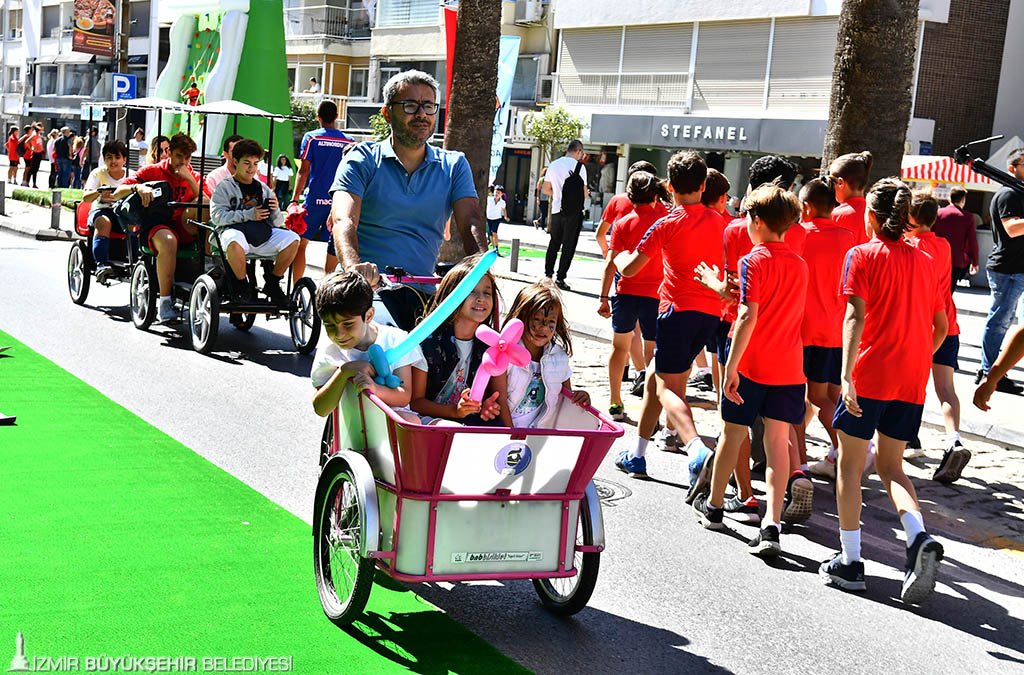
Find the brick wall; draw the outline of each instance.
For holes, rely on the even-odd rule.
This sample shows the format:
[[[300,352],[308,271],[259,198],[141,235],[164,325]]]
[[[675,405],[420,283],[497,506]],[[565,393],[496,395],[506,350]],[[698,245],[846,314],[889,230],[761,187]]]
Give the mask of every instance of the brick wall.
[[[919,73],[915,117],[935,120],[933,155],[951,155],[954,148],[968,141],[986,137],[991,134],[996,101],[1010,0],[952,0],[948,24],[926,23]]]

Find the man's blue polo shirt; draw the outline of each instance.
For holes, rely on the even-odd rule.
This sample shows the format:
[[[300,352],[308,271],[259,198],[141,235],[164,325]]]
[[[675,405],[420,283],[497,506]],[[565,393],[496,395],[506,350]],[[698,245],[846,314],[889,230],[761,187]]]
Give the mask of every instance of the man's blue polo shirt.
[[[351,149],[339,167],[330,193],[341,190],[362,198],[358,229],[359,256],[362,261],[376,263],[381,270],[386,266],[402,267],[411,275],[428,275],[433,274],[442,240],[445,225],[452,213],[454,203],[460,199],[477,196],[470,167],[463,153],[426,146],[426,158],[412,174],[408,174],[396,155],[389,139],[376,143],[363,143]]]

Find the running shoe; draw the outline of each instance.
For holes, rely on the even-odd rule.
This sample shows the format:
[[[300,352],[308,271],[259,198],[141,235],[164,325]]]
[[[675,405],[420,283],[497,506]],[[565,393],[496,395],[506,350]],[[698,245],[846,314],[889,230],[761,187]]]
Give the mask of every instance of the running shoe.
[[[922,444],[919,438],[915,436],[915,438],[907,443],[903,456],[904,460],[911,460],[923,457],[925,453],[922,447]]]
[[[682,452],[679,447],[678,436],[676,433],[665,428],[659,431],[655,438],[655,445],[661,451],[677,453]]]
[[[697,449],[695,457],[688,463],[690,485],[684,502],[692,505],[697,495],[705,493],[709,490],[711,481],[714,452],[702,445]]]
[[[841,553],[836,553],[833,558],[822,563],[819,569],[819,575],[827,585],[833,585],[848,591],[862,592],[867,590],[864,573],[864,566],[862,561],[856,561],[849,564],[843,564]]]
[[[748,542],[748,553],[759,557],[766,558],[778,556],[781,552],[781,546],[779,540],[779,529],[774,526],[768,526],[760,529],[758,534]]]
[[[788,482],[782,517],[783,521],[790,524],[801,523],[807,521],[813,513],[813,485],[808,476],[801,471],[793,473]]]
[[[724,513],[723,509],[711,507],[708,503],[709,495],[705,494],[701,494],[696,496],[692,506],[694,513],[698,516],[698,520],[704,528],[711,530],[720,530],[724,529],[723,517]]]
[[[940,463],[933,475],[933,480],[944,483],[949,484],[953,483],[961,477],[963,469],[965,468],[972,456],[971,452],[965,448],[958,439],[946,450]]]
[[[836,480],[837,472],[835,460],[827,457],[809,466],[809,470],[812,475],[820,478],[824,478],[830,480]]]
[[[643,398],[646,375],[645,371],[642,370],[637,372],[632,381],[632,385],[630,391],[631,395]]]
[[[630,458],[628,451],[624,450],[616,457],[614,463],[617,468],[634,478],[647,478],[648,476],[646,469],[646,461],[644,457],[636,457]]]
[[[942,545],[925,532],[920,532],[908,550],[905,576],[902,588],[901,599],[906,604],[920,604],[934,589],[940,561],[942,560],[944,552]]]
[[[101,264],[96,268],[95,275],[96,281],[101,284],[107,285],[114,271],[108,264]]]
[[[180,321],[180,316],[175,310],[172,302],[168,301],[161,301],[158,307],[158,323],[167,325],[177,323]]]
[[[749,524],[758,524],[762,521],[759,512],[759,503],[756,497],[752,496],[744,501],[739,499],[739,497],[734,495],[725,500],[723,509],[725,517],[738,522]]]
[[[713,390],[713,379],[710,372],[709,372],[695,374],[689,378],[687,384],[695,388],[700,391],[708,392]]]
[[[624,421],[626,417],[624,406],[620,404],[613,404],[609,407],[608,411],[610,418],[614,421]]]

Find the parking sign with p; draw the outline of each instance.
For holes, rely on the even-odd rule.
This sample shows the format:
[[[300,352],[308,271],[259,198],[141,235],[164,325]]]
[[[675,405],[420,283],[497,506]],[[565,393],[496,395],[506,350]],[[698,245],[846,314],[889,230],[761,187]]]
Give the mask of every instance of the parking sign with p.
[[[112,100],[116,101],[134,99],[137,97],[137,80],[135,75],[116,73],[111,73],[111,86]]]

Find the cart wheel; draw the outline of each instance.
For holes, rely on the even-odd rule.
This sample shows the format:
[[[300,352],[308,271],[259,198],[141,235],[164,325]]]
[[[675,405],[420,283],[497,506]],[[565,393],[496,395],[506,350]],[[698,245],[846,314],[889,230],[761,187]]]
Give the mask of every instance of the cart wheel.
[[[316,288],[315,284],[311,279],[304,277],[296,282],[291,298],[292,310],[289,320],[289,324],[292,340],[298,352],[302,354],[309,354],[315,349],[320,333],[321,322],[315,308],[315,298]]]
[[[157,292],[156,281],[151,269],[146,264],[144,260],[139,260],[133,268],[130,283],[130,310],[133,323],[139,330],[146,330],[154,322],[156,311],[156,298]]]
[[[214,280],[208,275],[204,274],[197,278],[192,288],[189,299],[189,321],[191,341],[194,350],[202,354],[206,354],[210,352],[218,337],[219,325],[219,311],[220,307],[219,294]]]
[[[248,332],[254,324],[256,318],[256,314],[242,314],[241,322],[233,323],[232,324],[238,331]]]
[[[319,463],[321,471],[330,457],[334,436],[334,412],[326,417],[326,423],[322,434]]]
[[[574,565],[577,572],[575,577],[543,579],[534,579],[533,584],[544,606],[550,611],[556,614],[566,616],[575,614],[586,606],[595,588],[600,564],[600,552],[575,552]],[[593,541],[592,524],[586,495],[580,502],[576,541],[577,545],[591,545]]]
[[[82,305],[86,300],[90,288],[91,276],[89,258],[85,250],[85,244],[77,241],[70,250],[68,262],[68,286],[71,299],[75,304]]]
[[[358,494],[359,488],[348,466],[342,465],[322,475],[320,480],[326,483],[326,489],[317,492],[323,495],[323,502],[316,507],[317,519],[314,524],[314,559],[316,584],[324,613],[334,624],[343,627],[348,625],[362,613],[372,588],[375,565],[374,559],[360,557],[360,543],[364,535],[361,529],[361,510],[364,502]]]

